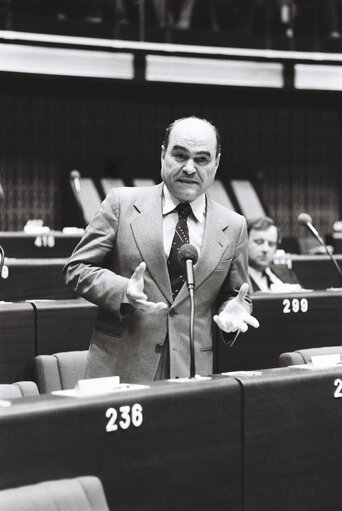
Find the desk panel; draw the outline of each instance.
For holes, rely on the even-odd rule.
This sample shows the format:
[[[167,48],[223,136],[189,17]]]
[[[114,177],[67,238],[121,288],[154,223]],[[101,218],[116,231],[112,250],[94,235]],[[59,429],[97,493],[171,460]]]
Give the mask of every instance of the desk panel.
[[[78,299],[42,301],[36,300],[31,302],[35,308],[36,320],[37,346],[37,355],[46,354],[51,354],[62,351],[83,350],[87,350],[91,339],[92,330],[97,312],[97,306],[80,298]]]
[[[332,292],[323,291],[308,293],[291,293],[285,295],[261,293],[253,296],[253,314],[259,321],[261,326],[257,329],[251,328],[246,333],[239,336],[232,348],[228,348],[221,340],[218,344],[216,372],[278,367],[278,360],[281,353],[294,350],[324,346],[342,345],[342,291]]]
[[[336,511],[342,508],[342,490],[341,477],[342,455],[342,393],[340,398],[334,398],[337,388],[335,381],[342,378],[342,368],[317,371],[290,369],[265,370],[261,376],[239,376],[243,394],[244,442],[244,511],[290,511]]]
[[[0,487],[4,488],[33,483],[40,481],[88,474],[97,476],[101,479],[111,509],[136,511],[229,510],[239,511],[241,507],[241,444],[240,385],[234,380],[227,377],[210,381],[179,383],[159,382],[144,390],[124,392],[84,399],[43,396],[36,398],[15,400],[11,408],[0,408],[0,458],[7,461],[0,464]],[[121,406],[131,406],[137,403],[143,408],[143,421],[141,426],[107,432],[106,427],[109,421],[105,414],[109,407],[119,411]]]
[[[75,296],[73,292],[66,287],[62,273],[62,269],[67,259],[6,259],[6,264],[9,270],[9,275],[7,279],[0,278],[0,295],[2,300],[11,301],[17,301],[29,299],[69,299]]]
[[[0,232],[0,243],[4,249],[6,257],[13,258],[66,258],[70,256],[74,248],[81,238],[81,234],[66,234],[59,231],[50,231],[50,232],[39,234],[31,234],[23,232]]]
[[[28,303],[0,303],[0,383],[10,383],[20,380],[33,380],[33,366],[32,362],[35,355],[35,330],[34,313],[32,305]]]
[[[293,269],[297,276],[302,286],[308,289],[314,289],[318,290],[322,289],[326,289],[330,287],[340,287],[339,276],[336,269],[330,259],[328,255],[309,256],[311,255],[293,255],[291,257]],[[341,269],[342,269],[342,255],[336,255],[335,258]]]

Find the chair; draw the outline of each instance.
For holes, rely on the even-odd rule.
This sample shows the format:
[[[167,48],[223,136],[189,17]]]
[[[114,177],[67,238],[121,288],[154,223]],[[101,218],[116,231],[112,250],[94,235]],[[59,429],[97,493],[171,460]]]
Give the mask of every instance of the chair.
[[[240,180],[232,179],[230,183],[232,190],[241,213],[245,216],[247,220],[252,220],[257,218],[267,216],[264,209],[253,185],[249,180]]]
[[[207,194],[208,192],[209,197],[215,201],[231,210],[236,211],[221,181],[219,180],[215,180],[209,188]]]
[[[81,174],[76,170],[71,170],[69,178],[70,187],[81,214],[84,225],[85,226],[93,219],[101,203],[101,198],[97,190],[93,179],[81,177]]]
[[[85,378],[87,356],[88,354],[88,350],[78,351],[62,352],[49,355],[42,355],[36,356],[34,360],[36,379],[40,393],[49,393],[53,391],[70,389],[75,387],[78,381]]]
[[[305,349],[301,350],[297,350],[293,352],[282,353],[279,358],[279,367],[286,367],[290,365],[306,364],[310,362],[312,356],[331,355],[336,354],[340,354],[342,358],[342,346],[334,346],[330,347],[322,347]]]
[[[0,491],[0,510],[5,511],[55,511],[58,509],[65,511],[74,511],[78,510],[87,511],[109,511],[106,499],[101,481],[96,476],[82,476],[71,479],[64,479],[42,482],[17,488],[5,489]]]
[[[0,384],[0,399],[11,399],[25,397],[38,396],[39,394],[38,388],[35,382],[29,381],[20,381],[15,383],[7,384]]]
[[[101,177],[100,182],[104,195],[107,195],[112,188],[122,187],[125,186],[123,180],[118,178],[102,178]]]

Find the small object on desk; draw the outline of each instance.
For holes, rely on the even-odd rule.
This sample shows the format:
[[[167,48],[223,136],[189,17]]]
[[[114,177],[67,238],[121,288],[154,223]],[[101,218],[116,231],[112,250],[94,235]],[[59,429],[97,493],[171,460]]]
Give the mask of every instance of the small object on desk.
[[[6,400],[0,400],[0,407],[2,407],[6,408],[11,406],[13,404],[10,401]]]
[[[84,233],[84,229],[83,228],[73,227],[64,227],[62,231],[64,233],[62,234],[71,235],[81,235]]]
[[[233,376],[231,377],[238,376],[260,376],[263,374],[262,371],[246,371],[240,370],[242,371],[237,371],[223,372],[220,374],[227,376]]]
[[[193,378],[186,377],[178,378],[171,378],[166,381],[168,381],[174,383],[178,383],[191,382],[205,380],[211,380],[211,377],[209,376],[201,376],[196,374]]]
[[[79,380],[74,388],[65,390],[51,392],[51,394],[63,396],[78,397],[88,397],[94,395],[98,395],[127,390],[134,390],[142,388],[149,388],[145,385],[129,384],[120,383],[120,376],[113,376],[111,377],[84,379]]]

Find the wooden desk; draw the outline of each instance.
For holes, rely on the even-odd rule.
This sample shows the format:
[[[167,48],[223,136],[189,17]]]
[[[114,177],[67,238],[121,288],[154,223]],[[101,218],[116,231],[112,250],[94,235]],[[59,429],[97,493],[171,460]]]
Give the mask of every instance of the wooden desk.
[[[11,258],[68,258],[71,254],[76,245],[81,238],[81,233],[73,234],[68,234],[58,231],[51,231],[47,233],[37,234],[30,234],[23,231],[17,232],[9,232],[0,232],[0,243],[5,252],[5,256]]]
[[[31,302],[35,309],[36,325],[36,355],[51,354],[62,351],[83,350],[87,350],[90,342],[92,330],[97,312],[97,307],[86,300],[80,299],[60,300],[33,300]]]
[[[342,394],[335,383],[342,378],[342,367],[317,371],[293,369],[280,369],[264,371],[262,375],[256,377],[245,375],[236,376],[242,387],[243,400],[244,464],[244,511],[319,511],[336,511],[342,508],[341,466],[342,462],[342,412]]]
[[[247,370],[265,368],[278,367],[279,355],[284,352],[313,347],[342,345],[342,291],[331,292],[325,291],[307,293],[290,293],[286,295],[260,293],[253,296],[254,309],[253,314],[260,321],[259,329],[249,328],[247,333],[240,335],[232,348],[228,348],[222,341],[218,343],[216,372],[239,370]]]
[[[42,396],[37,398],[13,400],[11,408],[0,408],[0,458],[6,461],[0,464],[0,489],[34,483],[44,480],[73,477],[83,474],[95,475],[101,478],[110,509],[114,510],[165,511],[186,510],[207,511],[213,508],[217,511],[241,510],[242,472],[240,388],[238,382],[229,378],[222,378],[215,381],[207,381],[180,383],[161,382],[152,384],[151,388],[121,392],[85,398],[74,398]],[[119,427],[128,423],[119,415],[136,404],[141,405],[143,421],[140,426],[135,426],[132,419],[128,428]],[[118,411],[119,416],[115,423],[117,430],[109,431],[113,415],[108,415],[109,409]],[[140,418],[137,411],[135,417]]]
[[[33,358],[35,355],[35,323],[33,306],[28,303],[0,303],[0,383],[11,383],[15,381],[26,380],[33,380]]]
[[[67,259],[16,259],[6,258],[5,262],[9,270],[9,275],[7,279],[0,278],[0,299],[8,301],[17,301],[29,299],[66,299],[75,297],[74,293],[66,287],[62,273],[62,269]]]
[[[292,255],[291,257],[293,269],[297,276],[302,286],[308,289],[315,289],[317,290],[340,286],[338,273],[330,259],[328,255]],[[335,255],[335,259],[342,270],[342,255]]]

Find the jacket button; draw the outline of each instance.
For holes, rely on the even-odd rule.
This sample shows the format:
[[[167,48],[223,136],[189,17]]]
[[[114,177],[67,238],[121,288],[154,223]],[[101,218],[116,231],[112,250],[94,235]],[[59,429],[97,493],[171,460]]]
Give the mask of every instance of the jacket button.
[[[158,343],[157,343],[155,347],[156,352],[158,353],[162,352],[164,346],[162,345],[164,344]]]
[[[169,313],[170,317],[172,317],[176,315],[177,313],[175,309],[170,309]]]

